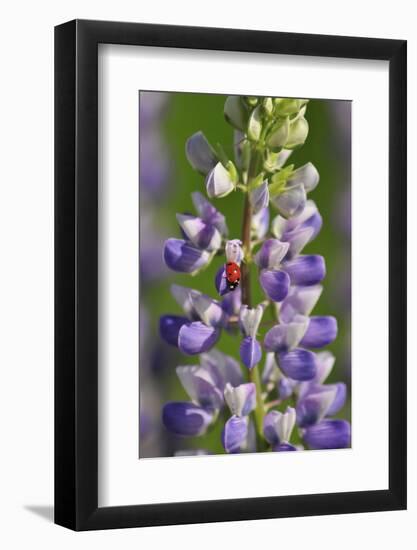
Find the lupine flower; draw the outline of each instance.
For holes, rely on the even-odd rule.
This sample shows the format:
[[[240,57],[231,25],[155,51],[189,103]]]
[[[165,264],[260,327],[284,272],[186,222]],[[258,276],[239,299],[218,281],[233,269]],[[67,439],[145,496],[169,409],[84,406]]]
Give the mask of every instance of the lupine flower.
[[[251,231],[251,235],[254,239],[258,240],[262,240],[268,232],[269,226],[270,215],[269,214],[269,208],[265,207],[258,212],[252,216]]]
[[[351,433],[349,421],[341,420],[337,420],[325,419],[325,420],[306,429],[303,433],[303,437],[308,444],[313,449],[330,449],[345,448],[350,445],[350,437]]]
[[[274,218],[271,228],[274,235],[277,239],[289,243],[289,248],[287,258],[290,259],[298,255],[306,245],[314,239],[318,234],[322,226],[322,219],[319,213],[316,205],[314,201],[308,200],[304,209],[300,214],[287,220],[283,217],[279,215]]]
[[[214,254],[221,247],[222,239],[227,233],[227,228],[224,217],[199,193],[193,193],[192,198],[195,207],[199,215],[195,216],[184,214],[177,214],[177,220],[186,239],[187,240],[171,238],[166,241],[164,247],[164,259],[167,266],[174,271],[193,274],[197,272],[208,265],[212,259]]]
[[[186,143],[186,155],[188,160],[193,168],[202,174],[205,175],[217,164],[218,160],[216,153],[207,140],[204,134],[200,131],[191,136]]]
[[[256,337],[263,313],[263,307],[260,305],[253,309],[248,308],[245,304],[241,307],[239,319],[241,330],[244,336],[240,348],[240,356],[242,361],[247,368],[251,369],[260,362],[262,355],[262,349]]]
[[[160,333],[162,338],[169,344],[176,346],[184,353],[188,355],[195,355],[209,350],[216,344],[220,336],[220,332],[225,323],[225,314],[220,304],[216,301],[198,291],[172,284],[171,291],[174,297],[183,309],[186,316],[170,315],[165,315],[160,318]]]
[[[165,245],[164,255],[166,263],[172,270],[194,274],[209,265],[213,257],[224,253],[221,266],[213,274],[217,291],[222,298],[218,301],[197,290],[177,285],[171,287],[171,293],[183,311],[179,314],[165,315],[160,318],[160,337],[186,355],[200,356],[195,365],[179,365],[175,371],[190,401],[172,402],[165,405],[162,416],[165,427],[176,435],[193,437],[204,434],[230,410],[230,415],[222,429],[221,442],[226,453],[257,451],[257,440],[274,452],[347,447],[350,443],[350,426],[348,422],[333,417],[343,409],[347,393],[346,385],[340,382],[325,384],[336,358],[323,348],[335,340],[338,328],[336,318],[330,315],[312,315],[322,292],[326,270],[325,259],[320,254],[303,254],[304,247],[318,235],[323,222],[316,204],[306,196],[320,183],[318,171],[311,162],[299,167],[285,165],[293,150],[303,144],[309,132],[306,117],[307,100],[299,99],[228,96],[224,109],[225,118],[234,128],[235,165],[227,159],[220,146],[215,151],[202,132],[197,132],[186,143],[186,155],[193,168],[205,177],[207,196],[220,199],[233,191],[247,193],[242,239],[227,239],[226,218],[199,192],[191,194],[197,215],[180,213],[176,216],[184,239],[169,239]],[[243,337],[240,342],[239,353],[241,363],[214,348],[224,330],[236,338],[238,327]],[[253,308],[250,303],[248,281],[251,262],[255,262],[259,271],[258,282],[266,297],[266,301]],[[246,271],[240,285],[231,280],[232,268],[238,276],[242,261]],[[280,211],[270,224],[269,203]],[[265,349],[266,354],[262,377],[256,373]],[[274,316],[274,321],[262,320],[266,307]],[[301,438],[303,445],[294,445],[294,438]],[[253,174],[253,166],[259,166],[259,173]],[[261,325],[269,325],[264,335]]]
[[[221,198],[226,196],[235,189],[235,183],[232,175],[219,161],[207,175],[206,180],[206,188],[208,196],[212,198]]]
[[[272,450],[277,452],[284,451],[297,451],[296,447],[289,443],[293,429],[295,425],[296,415],[295,409],[288,406],[284,414],[278,411],[270,411],[264,418],[263,430],[265,438],[272,447]]]
[[[163,409],[163,414],[162,419],[165,426],[168,430],[177,435],[184,436],[196,436],[204,434],[213,419],[213,413],[199,406],[192,403],[184,402],[172,402],[166,404]]]
[[[247,450],[250,439],[250,424],[248,416],[256,406],[256,389],[254,384],[248,383],[234,388],[229,384],[226,385],[224,392],[224,397],[232,415],[226,423],[222,433],[222,442],[226,452],[231,453],[239,452],[243,450]]]
[[[269,202],[269,192],[268,181],[264,181],[262,184],[251,191],[249,196],[252,208],[253,214],[257,214],[266,207],[268,206]]]
[[[260,269],[260,283],[267,297],[276,302],[281,302],[287,295],[290,284],[290,277],[284,270],[280,269],[282,260],[286,256],[289,247],[288,243],[283,243],[276,239],[268,239],[263,243],[262,247],[255,257],[255,261]]]
[[[216,418],[219,410],[227,403],[231,410],[234,417],[244,418],[253,410],[255,402],[255,390],[253,384],[242,384],[242,375],[239,367],[234,359],[216,350],[210,352],[202,354],[200,365],[192,365],[180,366],[176,368],[177,375],[192,402],[171,402],[166,404],[163,410],[163,423],[168,430],[177,435],[184,436],[191,436],[202,435]],[[245,435],[245,441],[240,440],[241,445],[247,442],[249,422],[246,422]],[[231,433],[229,429],[231,425],[236,426],[233,422],[228,424],[226,442]]]

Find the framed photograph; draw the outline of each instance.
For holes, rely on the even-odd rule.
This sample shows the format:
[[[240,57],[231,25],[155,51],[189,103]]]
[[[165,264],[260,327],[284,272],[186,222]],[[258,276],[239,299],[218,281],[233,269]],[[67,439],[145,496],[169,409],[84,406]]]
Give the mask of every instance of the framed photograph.
[[[393,510],[406,508],[406,41],[394,40],[76,20],[55,28],[55,256],[56,260],[55,391],[55,522],[75,530],[83,530]]]

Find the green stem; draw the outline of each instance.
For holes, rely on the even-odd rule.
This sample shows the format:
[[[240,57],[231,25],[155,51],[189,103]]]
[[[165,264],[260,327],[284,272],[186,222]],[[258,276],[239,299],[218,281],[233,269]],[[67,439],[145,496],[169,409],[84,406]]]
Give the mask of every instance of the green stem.
[[[254,413],[257,436],[258,450],[264,450],[265,444],[263,437],[263,420],[265,413],[262,395],[262,389],[258,366],[257,365],[249,371],[249,381],[255,384],[256,390],[256,408]],[[249,199],[249,194],[246,194],[244,208],[242,224],[242,243],[244,251],[251,257],[251,232],[252,210]],[[242,303],[252,308],[251,296],[250,275],[250,266],[249,262],[243,262],[241,269],[241,281]],[[259,169],[259,164],[262,159],[262,151],[253,149],[248,174],[248,185],[257,174]]]

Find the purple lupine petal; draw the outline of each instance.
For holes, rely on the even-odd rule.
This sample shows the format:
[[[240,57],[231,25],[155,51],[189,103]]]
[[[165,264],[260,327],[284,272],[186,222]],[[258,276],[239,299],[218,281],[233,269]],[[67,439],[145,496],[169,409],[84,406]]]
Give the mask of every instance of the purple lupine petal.
[[[206,180],[206,187],[207,193],[210,198],[214,198],[215,197],[220,198],[224,197],[234,190],[235,186],[228,171],[226,169],[219,161],[210,171],[207,175]]]
[[[172,315],[165,315],[160,317],[159,326],[160,335],[164,341],[173,346],[178,346],[178,335],[180,330],[183,325],[189,322],[188,318],[182,316]]]
[[[334,341],[337,335],[337,320],[331,316],[312,316],[310,320],[307,330],[301,342],[301,345],[308,348],[321,348],[329,344]]]
[[[305,430],[303,438],[306,443],[313,449],[329,449],[346,448],[350,446],[351,430],[349,422],[342,420],[332,420],[326,419],[321,422],[310,427]]]
[[[294,451],[298,451],[297,447],[289,443],[281,443],[283,444],[278,444],[273,446],[272,449],[273,452],[283,452]]]
[[[224,312],[229,316],[238,316],[239,314],[242,303],[241,302],[241,290],[238,286],[238,288],[225,294],[222,301],[222,307]]]
[[[280,443],[287,443],[289,440],[296,421],[296,414],[295,409],[288,406],[284,414],[278,411],[271,411],[265,415],[263,425],[263,430],[265,438],[272,446]]]
[[[243,383],[243,376],[239,362],[232,357],[223,353],[216,349],[213,349],[208,352],[201,355],[200,360],[201,364],[211,372],[217,386],[223,391],[227,383],[229,383],[234,387],[235,387]]]
[[[327,386],[320,386],[313,389],[304,397],[298,401],[296,408],[298,426],[302,428],[318,423],[326,416],[337,394],[337,388],[332,385]]]
[[[248,433],[248,417],[243,417],[231,416],[226,423],[222,432],[222,436],[221,437],[223,446],[227,453],[239,453],[245,446]]]
[[[307,192],[311,191],[318,185],[319,181],[319,174],[315,166],[310,162],[304,165],[297,169],[293,172],[288,180],[288,184],[292,186],[302,184]]]
[[[191,195],[194,206],[196,210],[199,215],[207,224],[212,225],[217,228],[222,236],[227,236],[228,230],[224,215],[219,212],[200,192],[193,192]]]
[[[262,270],[260,276],[260,283],[264,292],[268,298],[276,302],[280,302],[285,299],[288,293],[289,288],[290,284],[290,280],[289,276],[285,271],[277,270]]]
[[[317,369],[316,374],[313,380],[305,382],[300,382],[298,390],[299,399],[301,399],[317,386],[321,386],[326,379],[330,373],[334,365],[335,361],[335,357],[331,352],[327,351],[324,351],[316,353],[316,361]]]
[[[275,359],[275,353],[271,352],[267,352],[264,367],[262,374],[262,384],[274,383],[278,382],[278,381],[282,375],[281,374]]]
[[[269,202],[269,192],[268,181],[264,181],[261,185],[257,187],[250,192],[249,197],[250,202],[254,214],[257,214],[266,207],[268,206]]]
[[[202,131],[198,131],[186,140],[186,157],[193,168],[205,176],[217,163],[218,159],[214,150],[211,146]]]
[[[255,239],[260,240],[264,238],[268,231],[269,227],[269,221],[270,217],[269,208],[265,207],[266,208],[261,209],[258,213],[252,216],[251,225],[251,231]]]
[[[240,356],[242,361],[247,368],[251,369],[260,362],[262,355],[262,350],[260,345],[258,341],[252,337],[248,336],[243,339],[241,343],[240,350]]]
[[[264,340],[264,346],[267,351],[282,352],[286,352],[298,346],[306,331],[310,320],[306,317],[298,316],[293,322],[286,324],[278,324],[271,328],[266,334]]]
[[[279,379],[278,384],[278,395],[281,400],[288,399],[293,393],[296,388],[300,383],[284,376]],[[305,384],[309,384],[306,381]]]
[[[292,321],[296,315],[308,316],[311,312],[319,299],[323,289],[323,287],[319,285],[303,287],[296,287],[298,286],[291,287],[287,296],[280,306],[280,321],[284,323],[288,323]]]
[[[298,255],[306,245],[314,239],[320,231],[322,224],[322,218],[314,201],[308,200],[302,213],[288,220],[281,216],[274,217],[271,229],[273,234],[279,239],[289,243],[289,249],[287,259],[292,259]]]
[[[202,249],[206,249],[209,251],[217,251],[221,245],[221,236],[219,231],[212,225],[207,224],[200,218],[195,216],[184,214],[177,214],[177,220],[186,237],[196,246]]]
[[[169,431],[177,435],[184,436],[196,436],[204,434],[213,419],[213,414],[201,407],[189,402],[169,402],[164,406],[162,414],[162,419],[165,426]]]
[[[208,326],[201,322],[198,321],[182,326],[179,332],[178,341],[178,348],[184,353],[188,355],[196,355],[210,350],[217,342],[220,336],[221,331],[217,328]]]
[[[256,406],[256,387],[254,383],[250,383],[242,384],[236,387],[233,387],[229,382],[225,387],[224,392],[224,398],[233,416],[248,416]]]
[[[313,352],[299,348],[293,350],[286,353],[279,354],[278,360],[279,366],[285,375],[292,379],[301,381],[312,380],[316,374],[316,359]]]
[[[291,284],[298,286],[308,286],[315,285],[324,279],[326,273],[324,257],[317,255],[303,255],[285,263],[282,267],[289,275],[291,280]]]
[[[254,308],[250,308],[246,305],[242,305],[240,310],[239,317],[239,321],[241,329],[243,334],[252,338],[255,339],[259,328],[260,323],[262,319],[264,309],[262,305],[260,304]]]
[[[176,368],[177,375],[181,383],[191,399],[195,402],[206,408],[213,409],[220,409],[223,405],[223,395],[219,388],[216,385],[210,371],[202,366],[194,365],[188,365],[186,366],[180,366]]]
[[[225,253],[227,262],[233,262],[239,264],[243,261],[243,251],[241,247],[242,243],[239,239],[234,239],[226,242],[225,249]]]
[[[192,300],[193,306],[197,314],[202,322],[208,326],[215,327],[220,327],[224,325],[225,315],[223,309],[219,303],[208,296],[203,294],[192,295]]]
[[[222,265],[218,270],[215,277],[215,284],[217,291],[221,297],[231,292],[228,287],[226,278],[226,274],[224,265]]]
[[[191,273],[207,265],[211,258],[209,251],[201,250],[197,248],[190,243],[181,239],[169,238],[164,245],[164,259],[167,266],[171,269],[178,272]]]
[[[338,413],[343,407],[346,401],[347,392],[346,383],[337,383],[335,385],[336,389],[336,393],[335,397],[326,414],[328,416],[332,416]]]
[[[260,269],[279,269],[282,261],[286,255],[289,248],[289,244],[282,242],[277,239],[267,239],[263,244],[260,250],[255,256],[255,261]]]
[[[296,216],[301,213],[305,206],[306,202],[306,192],[304,187],[301,183],[300,185],[295,185],[285,190],[278,195],[272,198],[271,201],[284,217],[289,218]]]

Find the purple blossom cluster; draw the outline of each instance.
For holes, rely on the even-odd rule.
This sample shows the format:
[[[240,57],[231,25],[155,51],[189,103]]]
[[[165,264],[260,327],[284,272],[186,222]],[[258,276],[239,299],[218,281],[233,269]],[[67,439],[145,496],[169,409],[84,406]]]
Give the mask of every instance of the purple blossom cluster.
[[[226,453],[344,448],[350,446],[350,423],[336,417],[346,402],[347,390],[345,383],[325,383],[335,363],[335,355],[324,349],[336,339],[338,328],[335,316],[311,315],[322,293],[326,269],[325,258],[316,254],[303,254],[303,250],[320,232],[323,221],[316,204],[307,195],[319,184],[319,173],[311,162],[297,168],[287,163],[294,149],[301,147],[308,135],[308,124],[305,118],[307,100],[229,96],[225,104],[225,118],[235,129],[235,156],[233,162],[210,145],[202,132],[195,133],[186,143],[186,155],[193,168],[205,177],[206,192],[209,199],[220,199],[233,191],[245,193],[242,236],[230,240],[225,217],[200,191],[191,194],[196,214],[177,214],[181,238],[172,238],[165,241],[163,257],[167,267],[177,272],[195,275],[208,268],[214,257],[224,253],[224,263],[213,275],[217,299],[192,288],[172,284],[171,294],[182,310],[180,314],[168,314],[160,317],[160,334],[165,342],[178,348],[184,355],[196,357],[195,365],[177,366],[176,373],[190,400],[165,404],[162,414],[164,426],[177,436],[192,437],[203,435],[219,422],[223,422],[221,441]],[[255,306],[250,303],[250,265],[257,269],[257,279],[266,299]],[[224,330],[236,336],[236,358],[222,353],[216,347]],[[272,322],[266,320],[267,310],[274,317]],[[270,221],[270,208],[278,213]],[[258,370],[262,363],[262,376]]]

